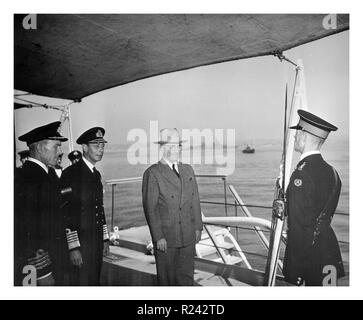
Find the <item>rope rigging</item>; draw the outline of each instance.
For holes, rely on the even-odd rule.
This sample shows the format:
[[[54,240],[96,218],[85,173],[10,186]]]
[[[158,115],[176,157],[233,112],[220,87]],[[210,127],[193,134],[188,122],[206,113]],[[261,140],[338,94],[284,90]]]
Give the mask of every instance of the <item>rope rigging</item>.
[[[42,108],[54,110],[62,112],[61,113],[60,119],[59,121],[61,122],[58,131],[61,132],[64,124],[68,119],[69,125],[68,131],[69,135],[69,152],[73,151],[73,140],[72,131],[71,126],[72,128],[71,119],[70,106],[75,103],[82,102],[79,100],[75,100],[68,103],[64,105],[52,105],[44,104],[32,101],[22,98],[20,98],[20,96],[31,95],[30,93],[27,93],[23,94],[15,94],[14,97],[15,99],[26,103],[26,104],[15,103],[15,109],[24,108]]]
[[[284,55],[282,51],[276,51],[272,52],[272,55],[276,57],[281,61],[279,62],[286,61],[293,65],[298,69],[300,69],[300,67],[295,63],[285,56]]]
[[[46,104],[43,104],[32,101],[26,99],[20,98],[16,95],[14,95],[14,97],[17,101],[18,100],[28,103],[24,105],[24,107],[31,108],[41,107],[47,109],[51,109],[63,112],[65,107],[69,106],[74,103],[75,103],[74,101],[70,102],[67,104],[66,105],[54,106]]]

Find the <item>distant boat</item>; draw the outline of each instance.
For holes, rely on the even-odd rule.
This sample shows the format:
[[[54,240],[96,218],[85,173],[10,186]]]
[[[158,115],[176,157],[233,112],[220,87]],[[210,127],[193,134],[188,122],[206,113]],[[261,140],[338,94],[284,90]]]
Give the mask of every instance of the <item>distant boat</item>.
[[[248,144],[246,148],[242,150],[242,153],[250,154],[255,153],[255,149],[250,147]]]

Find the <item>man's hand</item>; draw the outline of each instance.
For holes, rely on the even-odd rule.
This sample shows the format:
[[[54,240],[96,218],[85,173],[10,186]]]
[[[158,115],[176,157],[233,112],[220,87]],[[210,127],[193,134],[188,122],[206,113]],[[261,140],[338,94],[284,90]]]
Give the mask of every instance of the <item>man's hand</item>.
[[[201,237],[202,231],[198,230],[196,230],[196,243],[198,243],[201,239]]]
[[[37,280],[37,286],[53,286],[55,285],[55,281],[53,275],[51,274],[45,278],[43,278],[39,280]]]
[[[164,252],[168,251],[167,250],[167,242],[164,238],[157,241],[157,250]]]
[[[109,247],[109,241],[105,241],[103,247],[103,256],[107,256],[108,255],[110,250]]]
[[[83,264],[82,255],[80,251],[81,250],[72,250],[70,253],[70,260],[72,265],[77,267],[80,268],[81,268]]]

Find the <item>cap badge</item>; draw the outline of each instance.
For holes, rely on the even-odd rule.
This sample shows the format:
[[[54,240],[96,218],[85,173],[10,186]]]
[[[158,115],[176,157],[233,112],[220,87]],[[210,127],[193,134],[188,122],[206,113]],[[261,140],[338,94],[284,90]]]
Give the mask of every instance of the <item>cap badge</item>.
[[[302,184],[302,180],[300,179],[296,179],[294,180],[294,184],[296,187],[300,187]]]

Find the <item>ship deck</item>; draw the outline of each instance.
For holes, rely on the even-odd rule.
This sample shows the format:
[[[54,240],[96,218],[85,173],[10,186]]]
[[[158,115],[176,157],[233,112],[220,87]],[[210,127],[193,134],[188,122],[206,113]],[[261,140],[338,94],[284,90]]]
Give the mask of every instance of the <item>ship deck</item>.
[[[118,238],[119,246],[111,246],[109,255],[104,258],[103,268],[101,280],[101,284],[105,286],[157,286],[156,275],[156,270],[155,257],[147,253],[146,245],[151,236],[147,226],[143,226],[118,231],[119,239]],[[206,267],[196,261],[196,267],[194,276],[195,286],[247,286],[247,284],[237,280],[206,271]]]
[[[101,278],[101,285],[106,286],[157,286],[155,257],[148,252],[146,245],[151,238],[148,226],[141,226],[118,231],[118,246],[110,246],[110,253],[104,260]],[[195,264],[194,285],[199,286],[263,286],[263,273],[256,270],[250,270],[236,266],[210,261],[195,257]],[[338,281],[338,286],[349,286],[349,271],[346,276]],[[279,286],[289,285],[281,280],[283,279],[278,277],[275,285]],[[345,266],[346,270],[349,269],[347,264]]]

